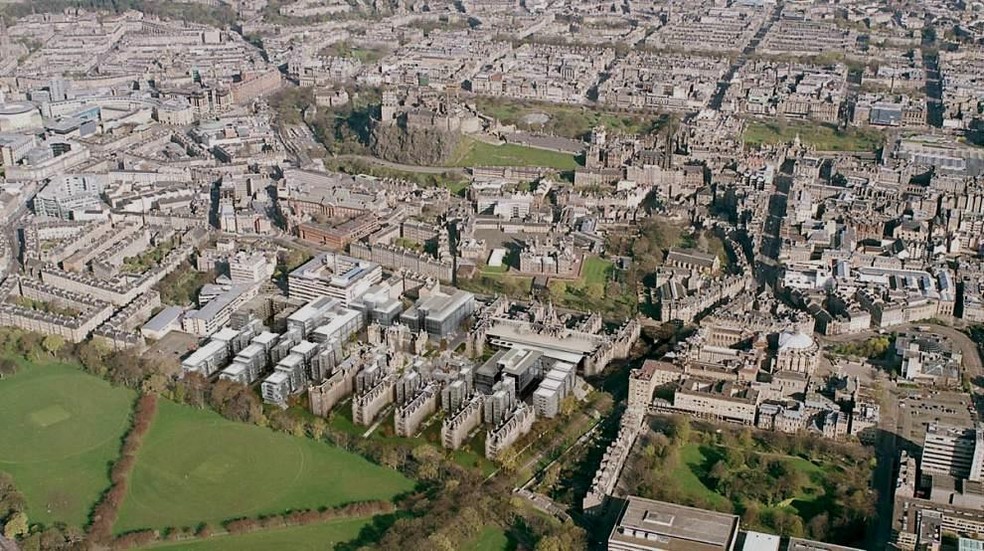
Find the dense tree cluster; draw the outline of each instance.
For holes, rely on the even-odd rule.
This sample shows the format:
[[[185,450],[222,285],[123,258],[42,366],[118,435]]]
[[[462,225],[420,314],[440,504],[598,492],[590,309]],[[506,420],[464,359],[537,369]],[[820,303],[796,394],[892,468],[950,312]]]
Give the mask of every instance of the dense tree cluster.
[[[177,269],[168,274],[154,287],[161,295],[161,300],[164,304],[177,305],[193,305],[201,288],[206,284],[214,281],[217,275],[214,271],[204,272],[198,271],[189,261],[184,260]]]
[[[22,494],[15,488],[13,479],[7,474],[0,471],[0,524],[3,528],[4,536],[11,539],[25,535],[27,531],[27,517],[24,511],[26,504]]]
[[[839,344],[833,347],[833,352],[837,354],[848,356],[854,356],[871,359],[883,358],[892,348],[893,344],[893,337],[886,335],[876,336],[859,343],[853,342],[849,343]]]
[[[11,476],[0,471],[0,532],[5,538],[18,541],[20,548],[24,551],[35,551],[46,550],[57,551],[75,549],[84,541],[84,532],[80,529],[59,523],[43,528],[37,525],[32,527],[26,512],[26,502],[23,495],[17,489]]]
[[[268,96],[267,100],[271,108],[276,113],[278,123],[289,125],[307,124],[316,138],[330,154],[368,154],[371,137],[371,121],[380,103],[380,97],[378,91],[371,89],[358,90],[358,97],[343,106],[332,108],[316,105],[312,87],[288,87]],[[352,89],[351,94],[355,95],[356,91]]]
[[[19,366],[15,361],[8,358],[2,358],[0,361],[0,379],[6,376],[11,376],[15,374],[19,370]]]

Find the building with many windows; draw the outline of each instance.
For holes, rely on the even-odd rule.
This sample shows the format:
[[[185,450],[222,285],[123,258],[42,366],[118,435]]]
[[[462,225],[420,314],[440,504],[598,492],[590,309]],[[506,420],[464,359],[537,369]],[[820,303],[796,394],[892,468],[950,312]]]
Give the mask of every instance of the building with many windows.
[[[76,219],[86,210],[96,209],[103,204],[100,197],[105,185],[105,176],[80,174],[60,176],[53,178],[35,196],[33,200],[33,207],[36,215],[67,219]]]
[[[980,482],[984,465],[984,431],[979,427],[953,427],[934,423],[927,427],[922,453],[921,466],[923,474],[952,476],[956,478]]]
[[[403,313],[400,317],[401,322],[407,325],[414,332],[425,331],[432,337],[438,339],[445,338],[454,332],[466,318],[474,312],[475,306],[475,296],[470,292],[454,289],[450,294],[440,291],[433,291],[429,296],[422,298],[414,306]]]
[[[311,300],[321,297],[330,297],[339,299],[347,306],[367,291],[371,286],[380,282],[382,278],[382,269],[377,263],[328,252],[316,256],[290,273],[288,277],[288,290],[290,298],[299,298],[305,300]]]

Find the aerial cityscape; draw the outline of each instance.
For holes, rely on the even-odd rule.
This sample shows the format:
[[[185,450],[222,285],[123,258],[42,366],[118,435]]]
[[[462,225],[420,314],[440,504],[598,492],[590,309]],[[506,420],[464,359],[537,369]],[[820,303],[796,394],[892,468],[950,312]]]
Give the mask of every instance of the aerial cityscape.
[[[749,551],[984,551],[984,116],[984,2],[956,0],[0,0],[0,546],[0,551],[98,550]]]

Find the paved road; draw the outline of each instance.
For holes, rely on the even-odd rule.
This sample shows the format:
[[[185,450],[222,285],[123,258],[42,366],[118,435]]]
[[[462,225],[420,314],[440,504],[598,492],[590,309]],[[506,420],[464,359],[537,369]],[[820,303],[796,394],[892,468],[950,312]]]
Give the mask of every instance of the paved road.
[[[925,73],[926,81],[925,89],[927,101],[927,123],[932,126],[938,128],[942,127],[944,116],[944,107],[942,101],[942,86],[939,71],[939,56],[936,50],[938,43],[924,36],[921,44],[923,64]]]

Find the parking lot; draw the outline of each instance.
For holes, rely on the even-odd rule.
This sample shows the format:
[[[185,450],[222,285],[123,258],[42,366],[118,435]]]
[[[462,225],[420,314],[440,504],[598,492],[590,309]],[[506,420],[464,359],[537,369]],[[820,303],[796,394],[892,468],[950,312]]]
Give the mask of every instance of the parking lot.
[[[947,425],[964,426],[973,426],[975,418],[969,395],[961,392],[925,389],[910,389],[900,388],[899,417],[899,436],[904,439],[902,443],[907,446],[920,446],[923,442],[927,426],[934,422]]]

